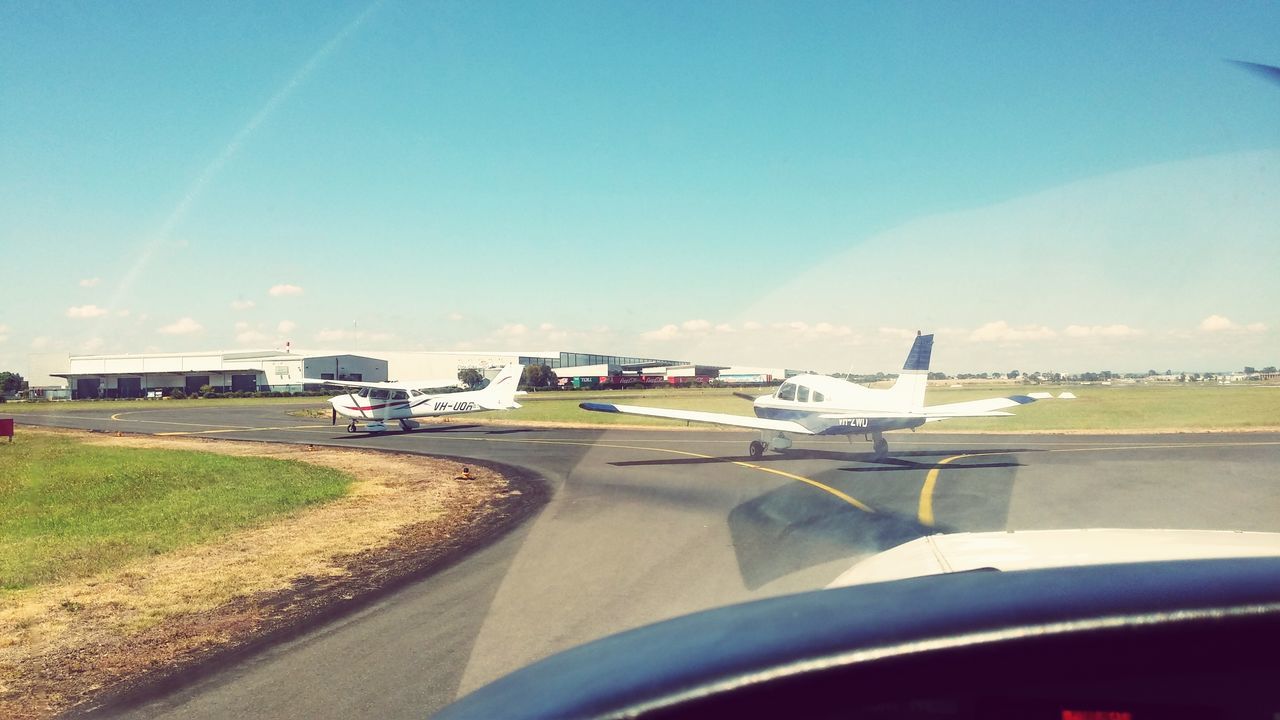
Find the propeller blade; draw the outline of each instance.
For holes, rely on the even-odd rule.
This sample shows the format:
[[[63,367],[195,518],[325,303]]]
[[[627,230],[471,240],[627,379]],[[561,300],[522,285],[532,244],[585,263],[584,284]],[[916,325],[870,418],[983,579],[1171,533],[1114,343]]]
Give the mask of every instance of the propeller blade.
[[[745,393],[734,391],[736,392],[731,393],[736,397],[746,400],[754,402],[756,399],[756,397]]]
[[[1237,60],[1229,60],[1234,64],[1240,67],[1255,73],[1273,82],[1280,83],[1280,68],[1274,66]]]
[[[332,407],[332,425],[336,426],[337,414],[336,407]]]

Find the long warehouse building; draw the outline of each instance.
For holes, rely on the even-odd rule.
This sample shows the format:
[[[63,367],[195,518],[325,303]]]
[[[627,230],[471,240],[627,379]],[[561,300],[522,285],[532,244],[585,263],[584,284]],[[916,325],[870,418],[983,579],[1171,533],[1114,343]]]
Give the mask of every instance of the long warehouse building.
[[[53,399],[128,398],[168,396],[178,389],[189,395],[207,387],[220,392],[296,392],[306,389],[303,379],[422,382],[425,387],[455,382],[460,369],[471,368],[493,372],[506,364],[545,365],[554,371],[563,387],[614,387],[638,383],[682,384],[718,380],[743,383],[764,383],[780,381],[794,372],[779,368],[734,368],[655,358],[557,351],[376,351],[353,353],[332,351],[229,350],[224,351],[98,355],[72,355],[65,353],[31,354],[29,384],[37,396]]]

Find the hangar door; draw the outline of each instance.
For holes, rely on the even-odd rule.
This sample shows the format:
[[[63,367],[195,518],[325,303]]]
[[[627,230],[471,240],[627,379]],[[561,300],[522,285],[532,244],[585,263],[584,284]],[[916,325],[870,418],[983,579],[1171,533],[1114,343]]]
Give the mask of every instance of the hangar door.
[[[135,378],[121,377],[117,379],[118,398],[139,398],[143,396],[141,378]]]
[[[190,375],[185,377],[185,393],[189,395],[194,393],[198,393],[200,388],[205,385],[209,385],[210,375],[198,376]]]
[[[231,390],[234,392],[252,392],[257,391],[256,375],[252,374],[238,374],[231,377]]]
[[[98,398],[101,380],[94,378],[81,378],[76,380],[76,399],[89,399]]]

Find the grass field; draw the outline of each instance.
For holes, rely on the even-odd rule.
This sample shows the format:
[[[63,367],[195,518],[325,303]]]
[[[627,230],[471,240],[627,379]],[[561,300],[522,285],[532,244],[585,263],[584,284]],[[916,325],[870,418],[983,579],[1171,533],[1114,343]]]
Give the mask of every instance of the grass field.
[[[205,541],[251,525],[344,495],[352,477],[346,473],[301,462],[219,455],[189,451],[88,446],[70,436],[38,431],[21,433],[15,442],[0,442],[0,590],[19,590],[41,584],[90,575],[134,559]]]
[[[158,409],[171,409],[228,406],[277,405],[290,405],[312,404],[325,401],[324,397],[286,397],[282,398],[228,398],[206,399],[191,398],[178,400],[172,399],[142,400],[88,400],[45,402],[14,402],[0,403],[0,416],[28,414],[66,413],[92,409],[116,412]]]
[[[1002,432],[1049,431],[1237,430],[1280,427],[1280,387],[1236,385],[1230,386],[1065,386],[1061,387],[1012,385],[975,388],[929,388],[925,403],[938,404],[1040,391],[1058,394],[1066,390],[1078,395],[1074,400],[1045,400],[1013,409],[1013,417],[946,421],[927,425],[929,431],[979,431]],[[547,392],[521,396],[522,409],[508,412],[480,413],[469,417],[509,420],[676,427],[684,427],[686,422],[619,414],[589,413],[578,408],[579,402],[594,401],[751,415],[751,404],[726,389]],[[750,394],[764,393],[767,389],[755,388],[744,391]]]

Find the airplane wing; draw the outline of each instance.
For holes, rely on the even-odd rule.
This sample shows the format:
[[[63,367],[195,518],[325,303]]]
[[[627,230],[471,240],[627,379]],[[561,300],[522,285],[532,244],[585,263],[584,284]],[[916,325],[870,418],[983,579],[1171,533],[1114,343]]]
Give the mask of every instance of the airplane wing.
[[[926,417],[939,419],[965,417],[987,417],[1012,415],[1012,413],[1000,412],[1003,408],[1010,408],[1035,402],[1036,398],[1024,395],[992,398],[924,407],[922,412]]]
[[[408,381],[367,382],[342,380],[303,378],[303,384],[318,384],[358,388],[378,388],[394,390],[418,390],[428,388],[458,387],[459,382],[456,378],[451,380],[443,379],[433,379]]]
[[[815,434],[811,430],[793,421],[770,419],[721,413],[717,413],[601,403],[586,402],[579,405],[582,409],[595,412],[622,413],[733,426],[763,430],[770,430],[802,434]]]
[[[893,419],[914,419],[923,418],[930,421],[970,417],[997,417],[1014,415],[1008,412],[1001,412],[1003,408],[1013,407],[1034,402],[1036,398],[1020,395],[1015,396],[977,400],[924,407],[914,411],[871,411],[834,413],[821,415],[821,418],[830,420],[848,418]]]

